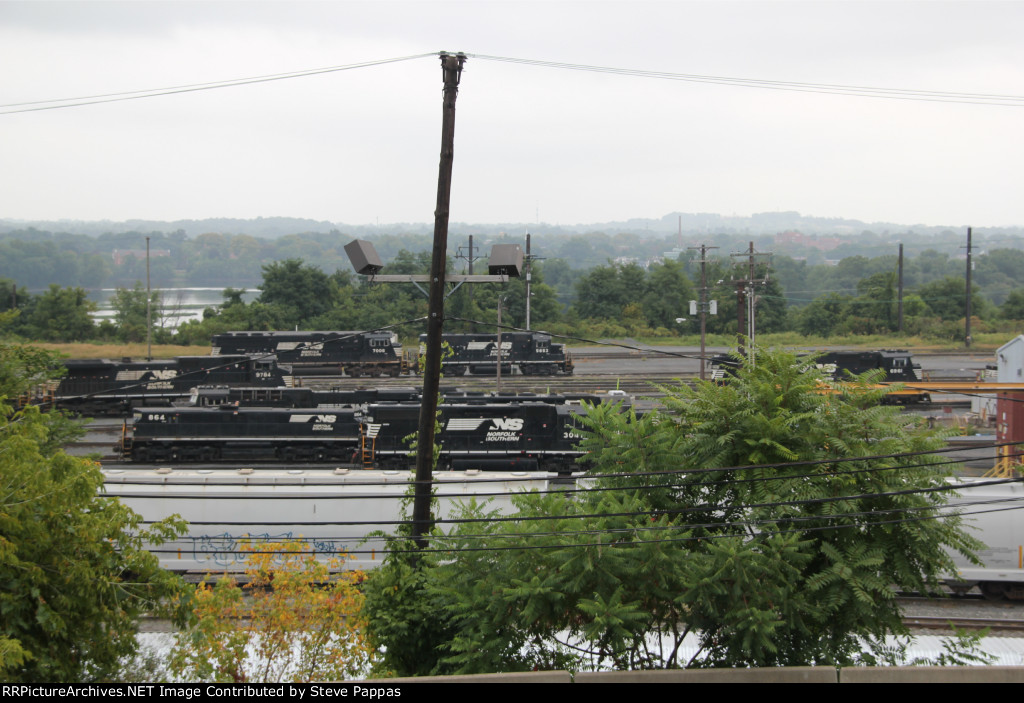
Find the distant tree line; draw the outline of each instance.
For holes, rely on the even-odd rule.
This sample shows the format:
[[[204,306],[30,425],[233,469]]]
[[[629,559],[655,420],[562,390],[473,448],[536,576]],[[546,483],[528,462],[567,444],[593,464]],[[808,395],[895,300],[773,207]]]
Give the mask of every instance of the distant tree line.
[[[151,276],[157,290],[183,278],[190,284],[224,286],[224,303],[204,311],[203,317],[172,330],[159,290],[151,295],[153,341],[207,344],[213,334],[229,330],[318,329],[375,329],[421,318],[426,312],[426,296],[411,284],[377,283],[352,274],[342,247],[347,240],[341,233],[297,235],[267,241],[244,235],[204,234],[190,240],[181,233],[151,235],[151,248],[165,253],[151,260]],[[700,297],[701,266],[696,249],[675,249],[644,263],[632,257],[609,256],[595,266],[579,266],[598,246],[604,254],[621,253],[626,237],[591,236],[562,238],[548,248],[568,255],[539,257],[531,267],[530,327],[585,338],[620,337],[669,337],[696,333],[699,325],[689,311],[689,302]],[[0,239],[0,310],[18,310],[1,332],[37,341],[142,341],[146,339],[145,261],[130,253],[121,257],[117,275],[126,278],[111,300],[114,317],[96,323],[84,282],[110,275],[114,261],[96,248],[120,244],[137,246],[140,235],[133,233],[93,238],[45,233],[40,242],[25,242],[11,234]],[[788,332],[816,336],[893,334],[899,330],[897,260],[894,246],[891,253],[871,257],[853,254],[834,262],[779,254],[757,259],[754,290],[758,332]],[[905,257],[903,269],[903,333],[946,339],[962,339],[966,297],[964,261],[932,248]],[[1024,249],[999,247],[974,255],[972,310],[975,331],[1015,330],[1024,319],[1024,286],[1018,279],[1024,268]],[[447,299],[448,331],[491,331],[501,301],[503,324],[526,327],[526,280],[514,279],[503,285],[464,285]],[[712,334],[737,333],[737,279],[747,277],[746,258],[724,253],[709,257],[704,270],[709,300],[717,301],[717,314],[707,316],[707,331]],[[430,252],[400,247],[406,237],[396,236],[375,243],[387,264],[384,273],[427,273]],[[466,272],[465,258],[450,258],[449,271]],[[255,284],[261,292],[251,303],[243,300],[244,289]],[[395,328],[406,339],[418,333],[416,326]],[[31,282],[46,281],[39,291]]]

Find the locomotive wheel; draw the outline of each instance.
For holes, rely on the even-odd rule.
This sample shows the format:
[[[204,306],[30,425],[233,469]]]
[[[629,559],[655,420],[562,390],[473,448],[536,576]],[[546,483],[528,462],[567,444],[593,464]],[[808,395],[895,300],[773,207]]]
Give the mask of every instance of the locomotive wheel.
[[[148,449],[144,447],[136,447],[132,449],[131,457],[134,462],[145,463],[149,461],[150,457]]]
[[[327,447],[315,447],[313,454],[313,459],[318,462],[326,461],[329,457],[329,451]]]
[[[178,447],[172,447],[168,453],[168,459],[175,462],[180,461],[182,453]]]
[[[397,364],[388,368],[385,374],[393,378],[399,377],[401,374],[401,367]]]
[[[360,367],[353,367],[346,370],[348,374],[352,378],[360,378],[363,374],[363,369]]]
[[[283,462],[294,462],[296,458],[296,452],[294,448],[288,447],[283,447],[277,450],[278,458]]]

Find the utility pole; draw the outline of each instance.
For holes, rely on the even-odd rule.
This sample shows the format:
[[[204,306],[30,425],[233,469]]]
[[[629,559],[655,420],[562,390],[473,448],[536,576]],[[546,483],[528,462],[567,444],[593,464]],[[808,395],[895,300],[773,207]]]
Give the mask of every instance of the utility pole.
[[[526,298],[525,309],[526,316],[525,325],[526,329],[530,331],[531,325],[530,319],[531,301],[531,247],[531,236],[527,231],[526,236],[526,247],[524,260],[525,264],[526,279],[525,284],[525,294]],[[499,328],[499,340],[500,338],[500,326]],[[500,311],[500,302],[499,304],[499,313]]]
[[[150,275],[150,237],[146,235],[146,263],[147,285],[147,299],[146,303],[147,313],[147,360],[152,361],[151,344],[151,333],[152,329],[151,320],[151,298]]]
[[[502,355],[502,318],[503,298],[500,294],[498,297],[497,318],[497,328],[496,351],[497,357],[496,372],[496,389],[499,394],[501,389]]]
[[[701,257],[700,261],[701,267],[701,281],[699,307],[700,319],[700,380],[705,380],[705,373],[706,361],[705,356],[706,344],[706,317],[708,310],[708,303],[707,298],[708,288],[706,284],[706,262],[707,264],[706,251],[709,249],[716,249],[719,247],[709,247],[703,243],[699,248]],[[689,247],[692,251],[698,247]],[[681,228],[681,215],[680,217],[680,230]]]
[[[900,242],[898,257],[898,310],[897,331],[902,334],[904,327],[903,292],[904,255],[903,244]]]
[[[966,285],[965,308],[965,347],[970,349],[972,341],[971,329],[972,301],[972,228],[968,226],[967,231],[966,262]]]
[[[753,361],[756,327],[755,322],[756,300],[754,293],[754,284],[763,285],[768,281],[767,271],[763,278],[755,278],[755,257],[766,257],[770,259],[771,253],[759,253],[755,251],[753,242],[749,242],[748,252],[734,253],[731,257],[747,257],[747,269],[746,278],[735,281],[737,289],[737,305],[738,327],[737,331],[738,345],[738,352],[742,355],[747,352]],[[749,345],[749,350],[744,350],[744,334]]]
[[[474,247],[473,239],[473,235],[468,235],[468,249],[465,255],[460,248],[456,255],[456,258],[463,258],[467,260],[468,264],[468,275],[473,276],[473,264],[477,258],[476,253],[478,247]],[[473,297],[473,287],[471,284],[468,288],[468,302],[469,310],[472,311]],[[476,332],[475,323],[469,322],[469,332]]]
[[[446,254],[454,151],[455,108],[461,74],[466,57],[462,52],[456,55],[440,52],[443,74],[443,105],[442,134],[431,268],[425,365],[417,444],[416,479],[414,494],[412,535],[419,548],[425,548],[427,543],[423,536],[429,530],[432,475],[434,456],[435,423],[440,380],[441,354],[444,306]]]

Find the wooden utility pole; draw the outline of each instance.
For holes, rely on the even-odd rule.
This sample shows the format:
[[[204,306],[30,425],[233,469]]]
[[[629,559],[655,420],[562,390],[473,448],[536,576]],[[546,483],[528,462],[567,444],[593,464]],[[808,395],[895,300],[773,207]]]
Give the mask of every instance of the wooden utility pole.
[[[967,231],[966,264],[966,285],[965,308],[965,346],[970,349],[972,341],[971,329],[972,301],[972,228],[968,226]]]
[[[706,318],[708,310],[708,304],[707,297],[708,289],[706,283],[706,251],[709,249],[716,249],[719,247],[709,247],[703,243],[699,248],[701,257],[700,261],[701,267],[701,282],[699,306],[700,320],[700,380],[705,380],[706,370],[706,361],[705,357],[706,347]],[[681,215],[680,217],[680,239],[681,237]],[[697,247],[689,247],[689,249],[697,249]]]
[[[903,290],[904,255],[903,244],[900,242],[898,257],[898,310],[897,331],[902,333],[904,328]]]
[[[453,55],[442,51],[440,55],[443,73],[443,106],[442,135],[431,267],[425,366],[417,443],[416,482],[414,494],[412,535],[420,548],[426,548],[426,541],[422,537],[430,528],[430,510],[436,415],[440,380],[447,243],[454,150],[455,108],[462,68],[466,57],[461,53]]]
[[[737,315],[738,327],[737,331],[738,353],[743,356],[745,352],[749,352],[749,358],[753,360],[756,327],[755,322],[756,298],[754,294],[754,284],[766,284],[768,279],[767,272],[764,278],[755,278],[755,257],[771,257],[770,253],[755,253],[753,242],[749,242],[748,252],[734,253],[731,257],[747,257],[747,269],[746,278],[735,281],[737,289]],[[749,346],[747,351],[744,347],[744,339]]]
[[[530,316],[531,304],[531,238],[528,232],[526,234],[526,247],[524,260],[526,276],[525,287],[525,295],[526,299],[525,304],[526,323],[525,326],[527,330],[531,330],[531,320]]]
[[[504,301],[501,295],[498,296],[497,317],[497,328],[496,351],[497,356],[496,373],[496,389],[499,394],[501,391],[502,362],[502,310]]]
[[[465,259],[468,263],[468,274],[471,278],[474,274],[473,267],[474,263],[477,257],[476,252],[478,248],[474,246],[474,237],[471,233],[468,237],[468,248],[465,254],[460,246],[456,256],[459,259]],[[470,284],[467,288],[468,305],[467,310],[471,312],[473,309],[473,294],[474,286]],[[476,332],[476,326],[474,322],[469,322],[467,331],[472,332]],[[470,313],[468,317],[474,317]]]
[[[151,315],[151,296],[150,273],[150,237],[146,236],[146,266],[147,288],[147,299],[146,303],[147,315],[147,360],[152,361],[151,342],[151,334],[152,330]]]

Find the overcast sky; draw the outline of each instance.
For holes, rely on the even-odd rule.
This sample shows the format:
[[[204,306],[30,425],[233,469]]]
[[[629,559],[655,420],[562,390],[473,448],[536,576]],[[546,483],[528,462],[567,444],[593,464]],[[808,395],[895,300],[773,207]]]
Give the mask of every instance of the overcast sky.
[[[468,58],[457,106],[452,221],[573,224],[665,215],[674,211],[737,214],[793,209],[807,215],[915,224],[993,226],[1024,225],[1024,2],[632,2],[506,1],[446,2],[0,2],[0,122],[0,217],[26,219],[157,219],[290,216],[355,224],[432,221],[437,186],[442,84],[438,51],[701,76],[1009,96],[998,105],[865,97],[620,75]],[[13,104],[179,86],[421,55],[428,57],[301,78],[70,108],[23,112]]]

